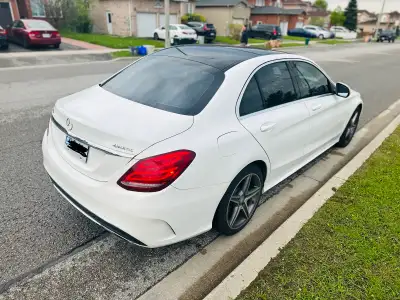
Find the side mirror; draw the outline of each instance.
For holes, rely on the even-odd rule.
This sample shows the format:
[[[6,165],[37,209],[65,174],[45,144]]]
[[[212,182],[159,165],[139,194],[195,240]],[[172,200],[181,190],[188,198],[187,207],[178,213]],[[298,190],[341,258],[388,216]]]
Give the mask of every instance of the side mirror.
[[[336,94],[340,97],[346,98],[349,97],[350,93],[350,88],[346,85],[342,83],[338,82],[337,84],[336,82]]]

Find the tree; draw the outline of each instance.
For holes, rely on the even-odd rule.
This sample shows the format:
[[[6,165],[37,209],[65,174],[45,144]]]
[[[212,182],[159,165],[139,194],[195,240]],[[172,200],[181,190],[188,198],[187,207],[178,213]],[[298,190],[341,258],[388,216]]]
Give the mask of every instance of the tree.
[[[313,5],[318,8],[319,8],[323,10],[327,10],[328,4],[326,0],[316,0]]]
[[[345,19],[344,26],[348,29],[352,31],[356,31],[357,27],[357,11],[358,9],[357,4],[357,0],[350,0],[348,5],[345,11],[344,16],[345,14]]]
[[[330,18],[330,22],[331,26],[343,26],[344,23],[346,18],[343,11],[342,10],[340,6],[338,6],[331,14]]]

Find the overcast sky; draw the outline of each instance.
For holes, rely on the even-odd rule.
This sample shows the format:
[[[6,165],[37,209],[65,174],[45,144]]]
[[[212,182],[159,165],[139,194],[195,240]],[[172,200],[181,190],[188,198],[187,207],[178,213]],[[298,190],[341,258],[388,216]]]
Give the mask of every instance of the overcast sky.
[[[370,11],[377,12],[379,13],[382,5],[382,0],[359,0],[357,1],[358,5],[358,9],[365,9]],[[396,10],[400,11],[400,0],[386,0],[385,8],[385,12],[388,12]],[[343,9],[348,6],[347,5],[349,1],[350,0],[327,0],[327,1],[329,5],[329,9],[334,10],[339,4]]]

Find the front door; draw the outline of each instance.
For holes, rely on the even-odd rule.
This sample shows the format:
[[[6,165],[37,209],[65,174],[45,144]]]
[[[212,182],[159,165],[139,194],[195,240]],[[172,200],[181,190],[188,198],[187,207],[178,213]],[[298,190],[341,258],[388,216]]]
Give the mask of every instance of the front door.
[[[239,120],[243,125],[256,139],[265,151],[269,158],[271,167],[268,178],[269,186],[276,184],[295,171],[304,164],[304,151],[306,138],[310,129],[308,121],[310,115],[304,100],[296,100],[297,97],[292,79],[288,70],[288,66],[286,62],[276,62],[264,66],[257,71],[248,84],[241,100],[239,108]]]
[[[300,61],[293,61],[292,64],[295,74],[294,76],[298,83],[299,89],[300,97],[305,100],[310,113],[310,124],[311,128],[307,145],[305,150],[307,154],[311,156],[324,150],[337,140],[342,132],[343,116],[341,116],[338,97],[334,93],[332,85],[325,75],[316,67],[308,62]]]
[[[112,20],[112,16],[111,12],[106,12],[106,22],[107,26],[108,34],[113,34]]]
[[[288,27],[288,22],[281,22],[280,24],[281,32],[282,36],[286,36],[287,35]]]

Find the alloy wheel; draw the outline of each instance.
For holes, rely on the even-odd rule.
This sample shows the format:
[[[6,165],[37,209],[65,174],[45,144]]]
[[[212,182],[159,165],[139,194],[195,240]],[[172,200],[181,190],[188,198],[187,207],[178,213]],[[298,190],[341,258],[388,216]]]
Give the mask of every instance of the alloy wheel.
[[[345,139],[347,140],[351,140],[353,137],[356,131],[358,124],[358,122],[359,112],[356,112],[353,116],[348,125],[347,130],[346,128]]]
[[[260,177],[256,174],[252,173],[244,177],[239,183],[234,190],[230,198],[226,214],[227,222],[228,226],[232,229],[236,229],[241,227],[247,223],[257,208],[258,202],[262,192],[262,186]]]

